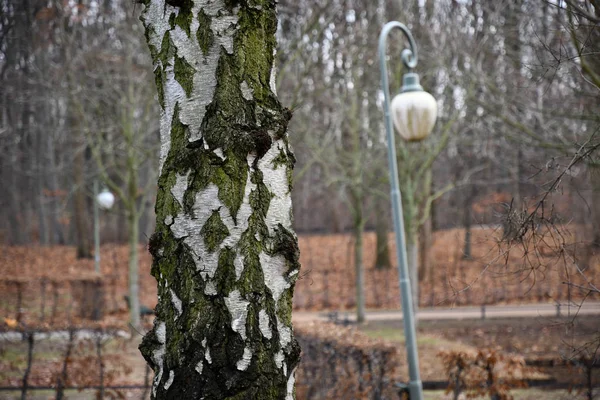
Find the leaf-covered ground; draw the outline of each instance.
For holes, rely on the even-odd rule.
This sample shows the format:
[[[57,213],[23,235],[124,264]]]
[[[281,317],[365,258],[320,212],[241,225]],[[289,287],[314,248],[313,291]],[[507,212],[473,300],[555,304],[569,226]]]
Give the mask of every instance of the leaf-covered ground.
[[[478,228],[473,230],[472,258],[463,258],[464,230],[439,231],[434,234],[431,269],[424,272],[421,284],[421,306],[561,301],[581,299],[585,293],[567,282],[582,285],[586,280],[597,282],[600,264],[598,257],[577,249],[577,233],[559,238],[550,234],[535,243],[535,237],[508,247],[497,243],[502,233],[493,228]],[[94,272],[93,260],[76,260],[74,247],[2,247],[0,256],[0,330],[10,330],[15,326],[47,329],[74,326],[126,328],[127,306],[123,297],[127,292],[128,250],[126,246],[107,244],[101,248],[102,274],[98,277]],[[423,380],[443,380],[443,368],[437,353],[444,350],[473,351],[479,348],[489,348],[533,359],[549,358],[557,360],[578,356],[572,349],[592,348],[600,336],[598,318],[582,316],[576,320],[511,320],[420,322],[418,346]],[[299,237],[303,270],[294,297],[296,310],[352,309],[355,305],[353,243],[351,235],[312,235]],[[366,232],[364,258],[366,282],[365,290],[368,308],[399,309],[396,269],[375,269],[375,234]],[[145,365],[137,350],[137,341],[114,340],[106,345],[106,380],[114,384],[144,382]],[[30,384],[52,384],[62,368],[65,341],[38,344]],[[0,378],[4,384],[18,384],[24,371],[26,350],[24,341],[1,343]],[[405,380],[406,369],[400,322],[367,323],[361,330],[369,337],[382,339],[399,346],[397,361],[397,379]],[[140,245],[140,271],[141,303],[152,308],[156,301],[156,282],[149,273],[151,258],[144,247]],[[92,348],[83,347],[71,360],[72,382],[89,383],[98,376],[90,377],[77,371],[97,371],[97,362]],[[99,278],[102,283],[105,298],[102,321],[93,322],[80,316],[90,289]],[[564,366],[542,371],[573,382],[583,376],[579,367]],[[316,324],[312,328],[316,334],[335,334],[337,330]],[[362,343],[361,335],[351,334],[352,342]],[[148,327],[152,318],[145,318]]]
[[[497,228],[478,228],[472,230],[472,255],[470,259],[464,259],[464,230],[458,229],[435,232],[433,239],[430,268],[421,273],[420,292],[421,306],[475,305],[488,304],[579,301],[587,295],[587,299],[599,299],[598,295],[581,289],[597,282],[600,274],[600,258],[579,245],[581,234],[563,231],[558,234],[550,231],[509,246],[497,244],[502,232]],[[96,279],[102,280],[105,301],[102,309],[104,320],[113,323],[127,321],[127,305],[124,299],[127,289],[128,252],[127,246],[108,244],[101,248],[101,277],[95,276],[93,261],[76,259],[74,247],[1,247],[0,252],[0,316],[16,318],[20,308],[20,320],[57,324],[66,318],[82,317],[81,307]],[[295,310],[349,310],[355,307],[353,240],[352,235],[307,235],[299,237],[302,269],[294,297]],[[399,309],[398,281],[396,269],[375,269],[375,233],[366,233],[364,237],[365,292],[367,307],[373,309]],[[156,302],[156,283],[150,272],[151,258],[146,249],[140,244],[140,298],[143,305],[153,308]],[[393,236],[389,235],[390,253],[394,262]]]

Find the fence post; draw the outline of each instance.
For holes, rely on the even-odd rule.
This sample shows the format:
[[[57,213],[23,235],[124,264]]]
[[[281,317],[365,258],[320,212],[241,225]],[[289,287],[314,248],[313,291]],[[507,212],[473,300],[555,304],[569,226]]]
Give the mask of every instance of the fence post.
[[[26,400],[27,396],[28,382],[33,360],[34,336],[35,332],[31,331],[27,333],[27,342],[28,344],[26,369],[23,377],[22,384],[21,396],[21,400]]]
[[[73,348],[74,343],[75,329],[70,325],[68,329],[69,336],[67,344],[67,348],[64,356],[63,365],[61,373],[57,377],[56,400],[62,400],[64,396],[64,389],[68,382],[68,366],[71,359],[71,355]]]
[[[486,306],[487,305],[483,304],[481,306],[481,319],[484,320],[486,319]]]
[[[96,345],[97,355],[99,370],[99,394],[98,399],[103,400],[104,398],[104,366],[102,356],[102,330],[98,329],[96,332]]]

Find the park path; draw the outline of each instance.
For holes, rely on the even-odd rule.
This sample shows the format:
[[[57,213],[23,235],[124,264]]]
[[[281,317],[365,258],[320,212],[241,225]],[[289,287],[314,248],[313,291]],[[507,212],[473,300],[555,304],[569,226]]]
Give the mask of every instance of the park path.
[[[586,301],[583,305],[569,304],[554,304],[546,303],[514,305],[493,305],[474,307],[475,306],[444,308],[420,308],[418,318],[422,320],[450,320],[496,318],[516,318],[592,316],[600,319],[600,301]],[[356,320],[354,311],[325,312],[308,312],[294,311],[292,315],[293,322],[298,323],[316,321],[326,321],[335,319],[352,321]],[[387,311],[366,311],[366,321],[385,321],[402,320],[402,312],[398,310],[391,310]]]

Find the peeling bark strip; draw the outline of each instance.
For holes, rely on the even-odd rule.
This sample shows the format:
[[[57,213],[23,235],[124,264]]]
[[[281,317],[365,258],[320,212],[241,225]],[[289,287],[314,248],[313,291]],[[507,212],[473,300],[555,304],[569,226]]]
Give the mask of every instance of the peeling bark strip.
[[[292,334],[291,317],[293,288],[300,268],[297,239],[292,230],[291,199],[291,176],[294,160],[286,134],[290,113],[278,102],[273,86],[276,19],[274,0],[146,0],[142,18],[154,64],[155,76],[161,108],[161,170],[156,208],[157,225],[148,245],[153,256],[152,274],[157,279],[159,299],[154,328],[144,338],[140,350],[155,373],[152,397],[158,399],[294,399],[294,372],[298,364],[300,349]]]

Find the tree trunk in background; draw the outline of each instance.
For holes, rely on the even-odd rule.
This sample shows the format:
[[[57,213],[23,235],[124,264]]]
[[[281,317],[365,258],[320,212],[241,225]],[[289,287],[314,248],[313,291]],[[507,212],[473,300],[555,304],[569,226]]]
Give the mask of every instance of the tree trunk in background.
[[[406,245],[407,249],[407,258],[409,274],[409,280],[410,278],[412,297],[414,314],[417,318],[418,315],[419,301],[418,267],[418,244],[416,238],[407,237],[407,241]]]
[[[474,186],[471,185],[464,189],[463,194],[462,214],[463,218],[463,226],[465,230],[463,253],[462,258],[466,260],[472,259],[472,231],[471,231],[473,216],[473,202],[476,195],[476,191]]]
[[[9,204],[9,208],[8,217],[11,234],[12,242],[13,245],[21,245],[28,244],[29,238],[23,223],[24,217],[25,217],[23,204],[19,198],[20,191],[16,190],[13,190],[8,192]],[[9,180],[12,188],[17,188],[19,181],[17,173],[13,171],[10,174]],[[9,170],[8,165],[6,170]]]
[[[46,222],[47,220],[47,213],[44,198],[44,190],[42,182],[41,177],[38,177],[37,193],[37,207],[39,238],[39,244],[46,247],[49,243],[48,227]]]
[[[54,141],[51,135],[48,135],[46,139],[47,150],[49,159],[49,165],[51,172],[49,183],[50,183],[50,188],[52,192],[52,197],[50,211],[50,230],[53,243],[60,245],[66,245],[65,238],[62,226],[59,219],[60,219],[61,209],[59,200],[61,196],[58,192],[59,188],[58,179],[58,175]]]
[[[472,258],[472,254],[471,247],[472,239],[471,224],[469,223],[465,223],[465,235],[464,239],[463,256],[462,258],[466,260],[471,260]],[[467,218],[466,216],[465,218],[465,222],[466,222]],[[469,212],[465,214],[470,214],[470,212]],[[469,220],[470,222],[470,217]]]
[[[92,258],[92,250],[91,252],[92,242],[90,236],[90,231],[89,222],[90,215],[87,209],[86,202],[85,185],[84,172],[85,168],[84,153],[83,149],[79,149],[75,145],[74,170],[73,168],[74,180],[74,205],[75,237],[77,248],[77,258]]]
[[[127,214],[127,210],[125,204],[122,202],[118,202],[115,211],[118,217],[116,222],[117,228],[115,240],[118,243],[123,243],[129,240],[128,233],[129,229],[127,225],[127,219],[122,216]]]
[[[355,281],[356,289],[356,299],[357,321],[359,324],[365,322],[365,307],[364,284],[363,249],[363,224],[358,224],[354,230],[354,253],[355,269],[356,283]]]
[[[431,260],[431,251],[433,239],[432,236],[432,218],[431,216],[425,220],[419,231],[419,256],[418,254],[419,262],[419,271],[418,269],[419,282],[421,282],[428,277],[432,277],[434,275],[429,272],[433,268]]]
[[[592,213],[591,217],[592,223],[592,246],[595,248],[600,248],[600,163],[597,162],[593,163],[588,163],[589,179],[592,193],[591,194],[591,203]]]
[[[465,231],[463,253],[463,259],[470,260],[472,257],[472,253],[471,249],[472,239],[471,225],[472,217],[472,206],[469,201],[465,201],[465,203],[463,206],[463,224]]]
[[[329,218],[330,224],[329,228],[330,232],[336,234],[344,232],[346,227],[343,219],[340,214],[340,206],[334,202],[327,201],[326,203],[330,210]],[[333,185],[325,191],[330,198],[336,198],[338,195],[335,190]]]
[[[383,202],[377,202],[380,203],[376,210],[376,224],[375,228],[376,232],[376,252],[375,269],[387,269],[391,268],[390,256],[388,239],[389,231],[388,220],[387,215],[383,208],[388,205]]]
[[[50,244],[49,236],[47,208],[46,206],[45,199],[44,187],[46,175],[45,154],[46,154],[43,141],[43,136],[37,133],[35,136],[36,157],[35,164],[35,177],[36,187],[37,207],[39,238],[40,244],[43,246]],[[38,127],[33,128],[37,131]]]
[[[295,370],[299,361],[300,348],[293,336],[291,320],[293,288],[300,269],[297,238],[292,229],[291,200],[291,177],[294,159],[288,144],[287,126],[290,115],[275,96],[273,67],[277,21],[274,1],[257,1],[252,4],[198,0],[178,1],[146,0],[142,18],[154,64],[159,101],[163,109],[161,117],[161,158],[156,210],[156,229],[148,244],[153,257],[152,275],[157,279],[159,300],[153,329],[144,337],[140,350],[155,372],[152,393],[153,399],[294,399]]]

